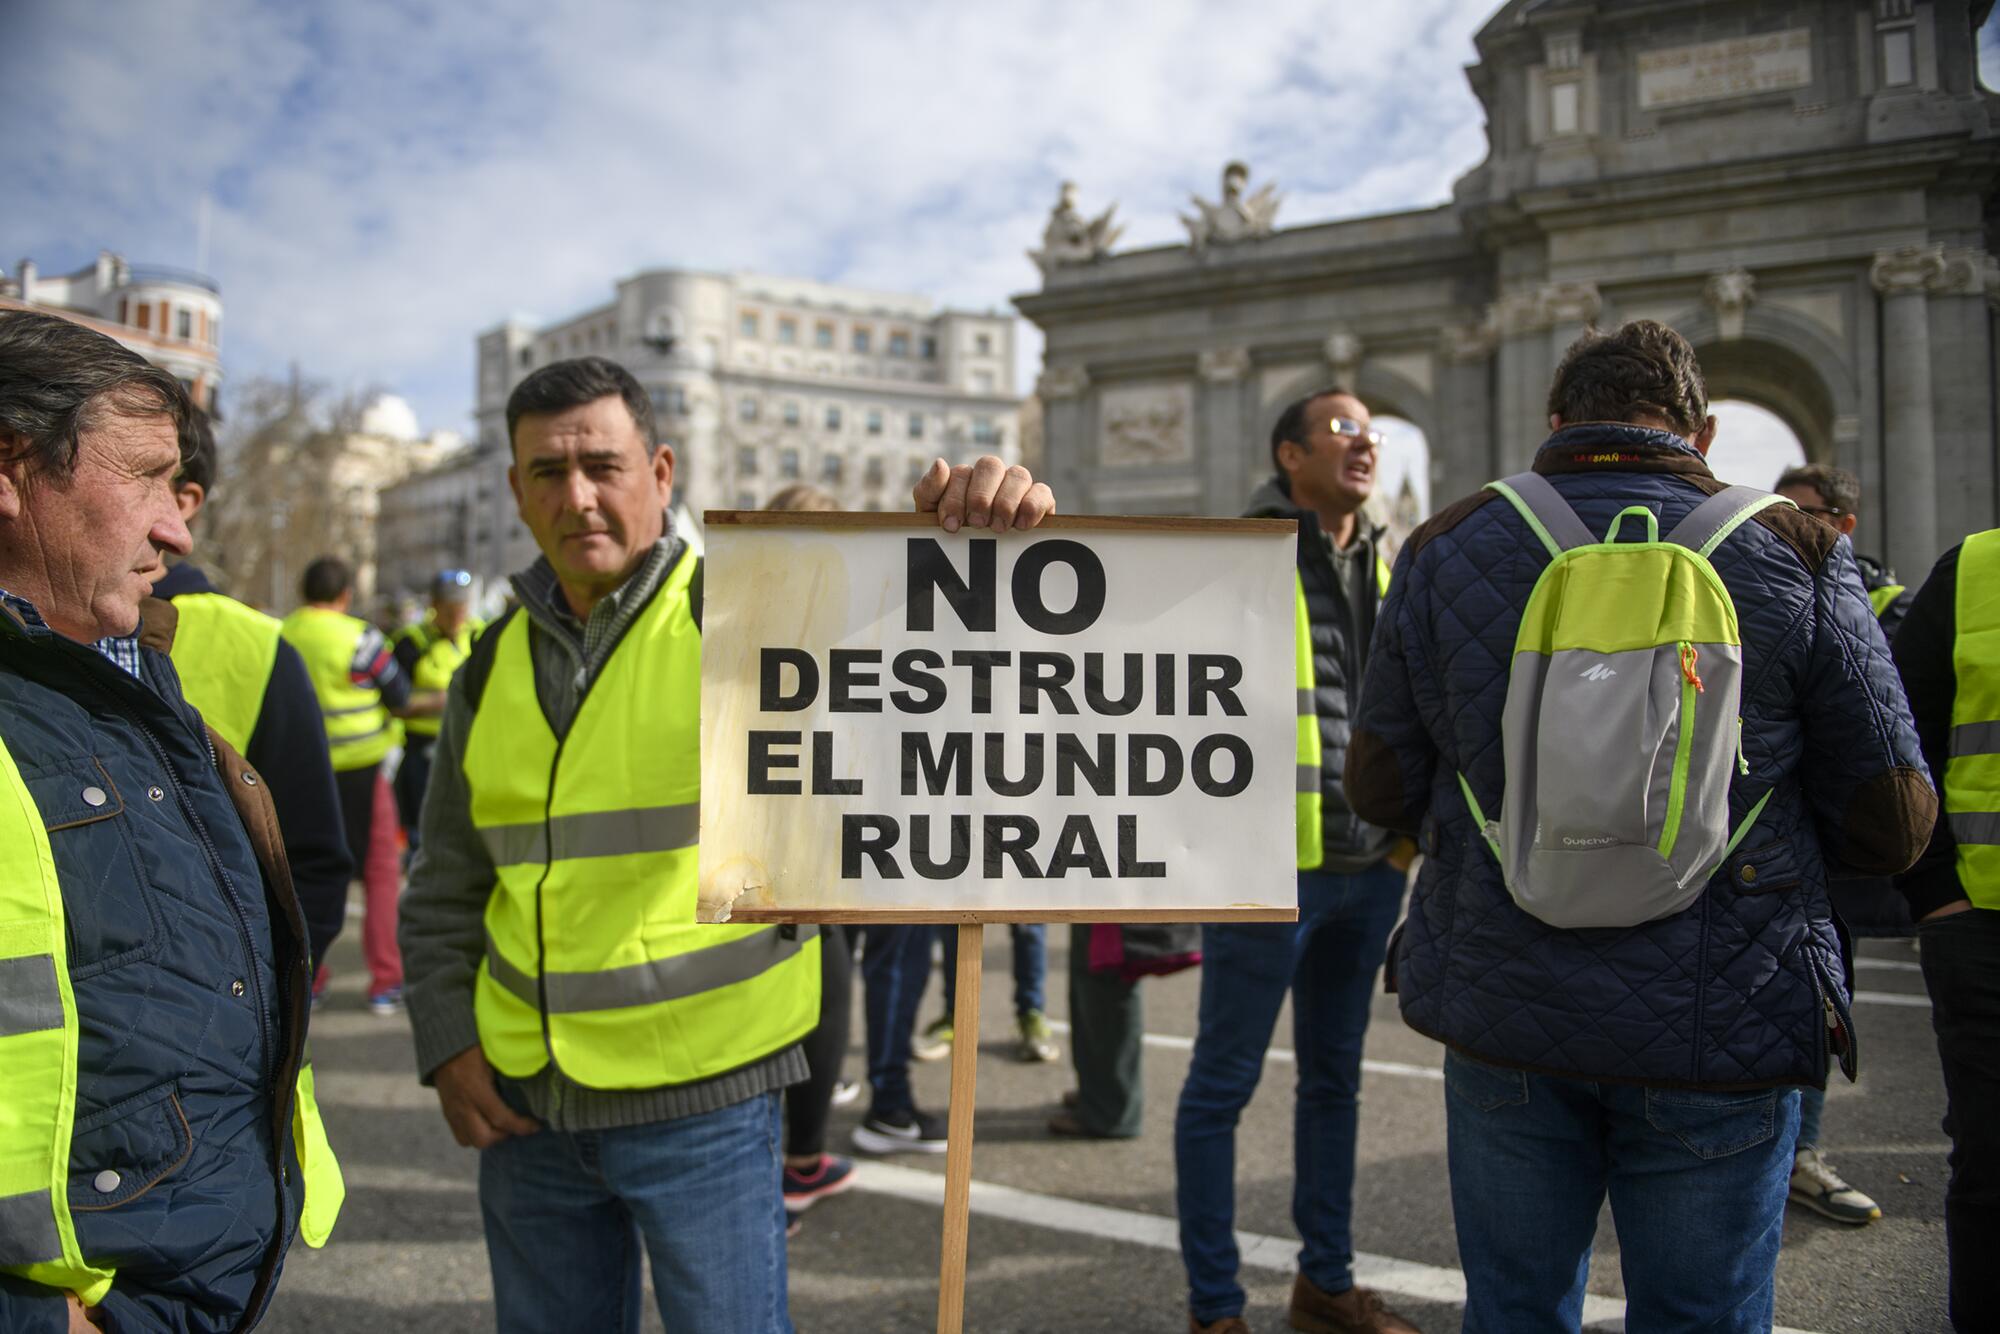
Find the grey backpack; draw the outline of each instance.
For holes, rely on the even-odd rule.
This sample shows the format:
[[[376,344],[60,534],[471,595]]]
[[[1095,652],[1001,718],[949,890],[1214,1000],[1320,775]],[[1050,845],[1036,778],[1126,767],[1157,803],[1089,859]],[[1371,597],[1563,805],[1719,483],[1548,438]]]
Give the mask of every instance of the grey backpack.
[[[1728,825],[1728,790],[1733,774],[1749,772],[1741,747],[1742,650],[1735,606],[1707,557],[1745,521],[1782,498],[1746,487],[1731,487],[1705,500],[1662,540],[1654,512],[1636,504],[1619,512],[1601,542],[1543,477],[1527,472],[1489,485],[1516,509],[1553,556],[1531,593],[1514,646],[1502,725],[1505,784],[1496,819],[1488,819],[1462,772],[1458,782],[1518,906],[1537,918],[1560,928],[1627,927],[1667,916],[1687,908],[1760,815],[1768,791],[1733,832]],[[1646,541],[1618,541],[1627,521],[1644,524]]]

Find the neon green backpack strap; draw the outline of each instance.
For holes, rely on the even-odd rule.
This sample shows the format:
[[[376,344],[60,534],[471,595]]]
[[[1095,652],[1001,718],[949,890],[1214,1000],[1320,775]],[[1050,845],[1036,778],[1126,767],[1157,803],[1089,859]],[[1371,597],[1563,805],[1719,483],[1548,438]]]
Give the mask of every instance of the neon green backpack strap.
[[[0,1270],[38,1284],[75,1293],[87,1304],[99,1303],[112,1286],[114,1269],[89,1264],[82,1256],[67,1202],[67,1178],[77,1085],[78,1033],[75,1004],[67,966],[63,900],[44,821],[13,760],[0,743],[0,1086]]]
[[[345,1198],[344,1177],[330,1145],[316,1100],[313,1071],[309,1061],[300,1068],[294,1105],[293,1126],[294,1145],[305,1189],[299,1235],[313,1248],[324,1247],[333,1229]]]
[[[1313,659],[1309,616],[1302,583],[1295,570],[1295,675],[1297,691],[1295,730],[1296,795],[1295,800],[1295,835],[1297,868],[1313,870],[1324,862],[1323,831],[1322,748],[1316,703],[1316,672]]]

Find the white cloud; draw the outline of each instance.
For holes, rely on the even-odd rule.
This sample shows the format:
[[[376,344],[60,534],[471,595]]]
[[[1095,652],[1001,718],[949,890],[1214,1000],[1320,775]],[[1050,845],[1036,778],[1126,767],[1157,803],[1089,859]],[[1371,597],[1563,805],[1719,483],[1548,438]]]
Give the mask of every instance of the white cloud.
[[[0,57],[1,170],[13,184],[2,237],[52,271],[109,246],[140,262],[191,263],[197,197],[216,197],[210,268],[224,285],[230,374],[277,370],[291,361],[338,382],[388,384],[412,398],[428,425],[461,425],[471,398],[472,334],[521,308],[552,316],[607,300],[614,279],[646,265],[755,269],[929,293],[956,304],[994,308],[1038,281],[1026,259],[1060,178],[1074,177],[1092,210],[1118,199],[1129,245],[1175,243],[1187,192],[1212,194],[1221,162],[1239,155],[1286,190],[1285,226],[1436,201],[1484,149],[1478,109],[1459,70],[1495,0],[1421,0],[1362,9],[1310,0],[1271,0],[1255,9],[1176,0],[1140,7],[1039,0],[971,6],[766,0],[729,6],[627,2],[558,7],[531,0],[420,11],[378,0],[309,8],[241,0],[165,0],[147,5],[18,3]]]

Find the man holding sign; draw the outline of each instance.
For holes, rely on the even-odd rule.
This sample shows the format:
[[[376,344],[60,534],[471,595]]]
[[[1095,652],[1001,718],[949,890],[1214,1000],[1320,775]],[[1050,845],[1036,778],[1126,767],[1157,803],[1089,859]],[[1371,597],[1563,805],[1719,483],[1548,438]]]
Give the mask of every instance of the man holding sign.
[[[777,1091],[807,1075],[798,1043],[818,1019],[818,942],[812,927],[695,926],[699,786],[701,562],[668,523],[675,453],[655,440],[647,393],[615,362],[588,358],[550,364],[524,380],[509,400],[510,486],[544,556],[513,582],[522,606],[489,628],[450,687],[402,923],[419,1066],[460,1143],[481,1149],[480,1194],[501,1330],[638,1329],[643,1240],[667,1328],[723,1334],[785,1334],[788,1320]],[[1054,508],[1048,488],[992,457],[953,470],[940,459],[916,486],[916,502],[944,527],[1030,528]]]

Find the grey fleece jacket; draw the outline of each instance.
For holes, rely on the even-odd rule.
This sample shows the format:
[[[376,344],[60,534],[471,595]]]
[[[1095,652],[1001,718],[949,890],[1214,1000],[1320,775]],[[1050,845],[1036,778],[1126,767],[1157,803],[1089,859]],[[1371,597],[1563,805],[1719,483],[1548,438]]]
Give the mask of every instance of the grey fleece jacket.
[[[471,819],[462,757],[474,716],[462,671],[449,686],[420,823],[420,842],[400,909],[400,936],[419,1075],[429,1085],[439,1065],[480,1042],[474,1011],[474,982],[484,947],[484,911],[496,884],[496,871]],[[562,598],[553,570],[544,559],[511,580],[528,623],[537,697],[557,736],[566,735],[584,695],[633,620],[647,606],[685,547],[669,530],[629,580],[593,607],[587,623],[578,622]],[[701,1082],[632,1091],[607,1091],[578,1085],[549,1066],[526,1080],[499,1079],[503,1092],[553,1129],[572,1131],[612,1129],[707,1113],[804,1080],[808,1072],[802,1050],[797,1044],[761,1061]]]

